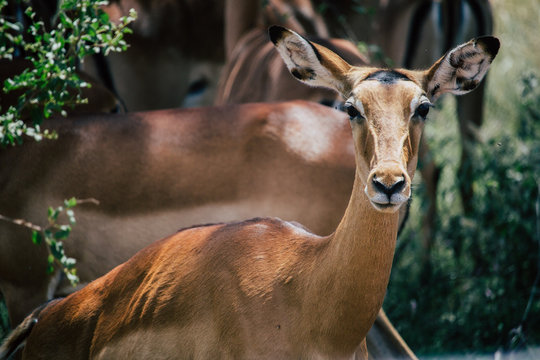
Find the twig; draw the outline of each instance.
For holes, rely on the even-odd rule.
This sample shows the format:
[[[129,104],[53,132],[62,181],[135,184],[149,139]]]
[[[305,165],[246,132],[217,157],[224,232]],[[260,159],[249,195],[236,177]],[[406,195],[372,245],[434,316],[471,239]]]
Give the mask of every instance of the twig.
[[[18,225],[23,226],[32,230],[38,231],[42,231],[44,229],[43,228],[39,226],[29,222],[23,219],[13,219],[0,214],[0,220],[3,220]]]
[[[1,220],[25,227],[31,230],[38,231],[40,232],[44,230],[44,228],[40,226],[23,219],[14,219],[0,214],[0,220]],[[91,204],[99,205],[99,201],[97,199],[93,198],[89,198],[85,199],[77,199],[77,205],[88,203],[93,203]]]

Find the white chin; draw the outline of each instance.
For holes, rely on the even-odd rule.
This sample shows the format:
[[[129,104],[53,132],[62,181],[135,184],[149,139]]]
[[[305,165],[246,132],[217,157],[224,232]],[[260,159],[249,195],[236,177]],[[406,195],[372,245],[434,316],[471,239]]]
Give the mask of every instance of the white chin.
[[[386,213],[395,213],[400,207],[403,203],[396,204],[392,203],[385,203],[383,204],[372,201],[370,201],[373,207],[378,211]]]

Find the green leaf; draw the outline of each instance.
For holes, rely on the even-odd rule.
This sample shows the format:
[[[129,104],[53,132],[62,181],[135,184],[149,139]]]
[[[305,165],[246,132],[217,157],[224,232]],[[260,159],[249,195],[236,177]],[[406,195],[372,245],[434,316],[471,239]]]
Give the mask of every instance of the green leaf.
[[[48,217],[50,221],[56,222],[57,219],[60,213],[63,211],[63,207],[59,207],[55,209],[54,209],[51,207],[49,207],[48,212]]]
[[[49,247],[53,256],[57,259],[60,260],[64,255],[63,243],[60,241],[56,242],[55,240],[51,240],[51,243]]]
[[[50,255],[47,258],[47,272],[48,274],[52,274],[54,271],[54,256]]]
[[[51,241],[52,240],[54,239],[52,232],[48,229],[45,229],[43,232],[43,235],[45,236],[45,240],[49,245]]]
[[[59,231],[58,231],[54,234],[54,238],[57,240],[60,240],[65,239],[69,236],[71,232],[71,228],[66,228],[68,229],[63,229]]]
[[[28,7],[25,11],[25,15],[29,17],[33,20],[35,16],[35,12],[33,11],[32,7]]]
[[[74,197],[71,198],[66,200],[64,200],[64,204],[66,208],[72,208],[76,206],[77,204],[77,199]]]
[[[43,239],[43,238],[40,232],[35,230],[33,230],[32,233],[32,242],[37,245],[41,244]]]
[[[107,23],[109,22],[109,18],[108,14],[103,11],[104,10],[99,9],[98,11],[98,15],[101,21],[106,24]]]

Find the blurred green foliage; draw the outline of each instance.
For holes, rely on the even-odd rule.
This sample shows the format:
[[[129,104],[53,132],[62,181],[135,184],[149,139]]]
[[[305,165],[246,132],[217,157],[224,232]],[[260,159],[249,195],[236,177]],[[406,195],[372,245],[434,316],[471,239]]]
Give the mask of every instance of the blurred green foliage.
[[[109,2],[94,0],[63,0],[58,2],[58,9],[53,22],[49,25],[47,20],[40,19],[32,8],[25,1],[20,2],[29,25],[25,27],[21,21],[15,16],[5,13],[8,5],[7,0],[0,0],[0,59],[13,59],[16,53],[24,53],[24,59],[29,60],[32,66],[4,82],[2,91],[5,93],[17,90],[23,90],[17,103],[6,109],[0,109],[0,146],[22,144],[24,134],[38,141],[44,137],[53,138],[55,135],[41,129],[41,122],[55,113],[65,114],[65,109],[87,101],[81,97],[80,89],[91,86],[82,80],[76,72],[77,66],[87,56],[102,52],[106,55],[112,51],[120,52],[127,49],[127,44],[124,39],[124,35],[131,32],[128,26],[137,17],[133,9],[128,16],[122,17],[119,24],[110,23],[108,15],[99,7]],[[29,114],[32,124],[23,119]],[[74,93],[70,89],[79,90]]]
[[[418,245],[408,246],[395,262],[385,306],[393,321],[413,350],[419,353],[437,353],[505,350],[509,351],[540,342],[540,292],[538,281],[539,267],[540,185],[540,89],[538,76],[533,73],[522,75],[518,118],[507,122],[505,131],[486,139],[475,148],[472,180],[474,191],[473,213],[464,216],[460,206],[450,207],[443,203],[449,199],[458,196],[458,184],[448,177],[441,180],[445,186],[441,186],[439,215],[429,269],[422,269],[418,257]],[[419,223],[413,223],[403,234],[400,241],[417,241],[420,232]],[[425,198],[420,185],[415,200],[421,204]],[[431,148],[440,151],[446,144],[434,144]]]

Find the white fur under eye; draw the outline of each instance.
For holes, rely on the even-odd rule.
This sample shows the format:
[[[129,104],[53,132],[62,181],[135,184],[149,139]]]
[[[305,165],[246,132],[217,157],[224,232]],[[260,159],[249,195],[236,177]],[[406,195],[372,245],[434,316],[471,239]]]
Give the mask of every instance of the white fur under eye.
[[[431,105],[431,103],[428,98],[424,95],[421,95],[421,96],[413,98],[410,105],[410,117],[412,117],[414,116],[419,105],[423,103],[427,103]]]
[[[363,105],[361,101],[351,96],[351,97],[345,102],[353,105],[363,118],[365,118],[365,111]]]

